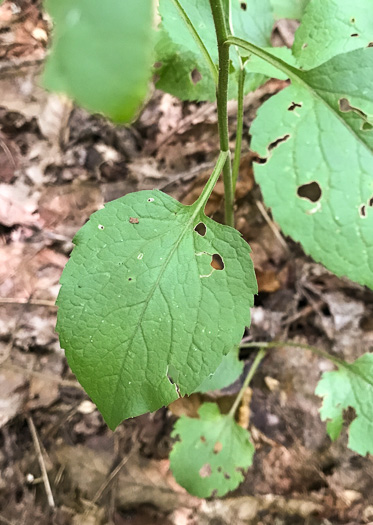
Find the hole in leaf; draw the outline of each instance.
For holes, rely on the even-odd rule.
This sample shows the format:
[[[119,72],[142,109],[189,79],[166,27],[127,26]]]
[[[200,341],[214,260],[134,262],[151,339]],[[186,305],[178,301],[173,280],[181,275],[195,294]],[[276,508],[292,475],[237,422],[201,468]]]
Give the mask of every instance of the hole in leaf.
[[[203,444],[204,442],[205,444],[206,440],[205,436],[201,435],[203,436],[200,436],[200,439]]]
[[[241,2],[240,6],[242,10],[246,11],[247,10],[247,6],[246,2]]]
[[[354,33],[349,36],[353,37],[359,37],[359,34],[358,33]]]
[[[212,472],[210,464],[204,464],[199,471],[199,474],[201,478],[206,478],[210,476],[211,476]]]
[[[134,217],[130,217],[129,222],[132,224],[139,224],[139,219]]]
[[[370,48],[368,47],[373,47],[373,42],[370,42],[367,47]]]
[[[356,20],[353,16],[350,21],[352,24],[355,24]]]
[[[373,129],[373,125],[368,122],[363,122],[362,126],[361,127],[362,130],[364,131],[368,131],[372,129]]]
[[[204,237],[206,234],[207,229],[205,224],[201,222],[197,224],[194,229],[200,236]]]
[[[98,225],[98,229],[103,230],[104,230],[104,226],[100,224]]]
[[[315,203],[319,201],[321,197],[322,193],[320,186],[317,182],[313,181],[314,182],[308,183],[298,187],[297,192],[297,193],[299,197],[307,199],[312,202]]]
[[[366,206],[364,205],[363,204],[360,208],[360,215],[362,218],[366,218],[367,215],[366,210]]]
[[[308,43],[304,43],[302,46],[302,50],[306,49],[308,47]]]
[[[167,377],[170,383],[173,385],[175,384],[172,378],[168,373],[167,376]]]
[[[262,165],[263,164],[267,163],[268,159],[267,157],[265,158],[259,157],[253,162],[255,162]]]
[[[297,108],[301,108],[302,107],[302,103],[300,103],[292,102],[290,106],[288,107],[288,111],[293,111]]]
[[[216,253],[212,255],[211,267],[215,269],[216,270],[223,270],[225,266],[222,257],[218,254]]]
[[[228,480],[232,478],[231,477],[228,473],[224,473],[224,478]]]
[[[373,196],[369,201],[369,206],[372,207],[373,207]]]
[[[128,281],[132,281],[132,280],[131,276],[129,279],[128,277]]]
[[[223,448],[223,446],[221,442],[217,441],[214,446],[213,450],[214,454],[217,454],[221,452]]]
[[[154,68],[157,69],[161,68],[163,64],[161,61],[158,61],[154,63]]]
[[[154,202],[154,198],[148,198],[147,201],[150,202]]]
[[[201,81],[202,77],[201,73],[195,68],[191,73],[191,79],[194,85]]]
[[[269,144],[268,149],[270,151],[275,148],[280,144],[287,141],[290,137],[290,135],[288,134],[284,135],[284,136],[277,139],[276,140]]]
[[[340,111],[346,113],[351,111],[355,113],[365,120],[365,123],[370,124],[367,122],[367,115],[363,111],[358,108],[351,106],[349,102],[346,98],[342,98],[340,99],[339,100],[339,107]]]

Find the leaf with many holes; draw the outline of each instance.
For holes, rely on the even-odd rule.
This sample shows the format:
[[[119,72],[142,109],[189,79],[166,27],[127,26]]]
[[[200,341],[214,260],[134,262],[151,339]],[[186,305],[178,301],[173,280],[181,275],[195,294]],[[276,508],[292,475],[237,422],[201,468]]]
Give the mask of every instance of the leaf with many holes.
[[[310,0],[271,0],[272,5],[275,18],[278,19],[286,18],[291,19],[301,19],[304,11],[309,1]]]
[[[69,365],[88,394],[97,405],[108,425],[113,429],[124,419],[155,410],[196,389],[204,379],[214,372],[233,345],[237,345],[250,318],[250,307],[257,289],[249,247],[235,229],[215,223],[194,206],[184,206],[166,194],[156,190],[133,193],[110,203],[103,209],[93,214],[73,240],[76,245],[62,275],[60,292],[57,303],[59,307],[57,328]]]
[[[371,0],[312,0],[308,5],[302,19],[302,23],[296,33],[293,49],[293,53],[297,57],[298,65],[304,69],[308,69],[316,67],[337,55],[361,48],[367,47],[369,43],[373,41],[373,6]]]
[[[147,93],[153,59],[153,0],[104,0],[47,0],[46,7],[55,23],[52,49],[44,73],[44,84],[48,89],[65,93],[90,111],[101,112],[118,122],[131,121]]]
[[[239,347],[235,346],[228,354],[224,356],[219,366],[214,373],[210,375],[196,388],[195,392],[205,393],[213,390],[217,390],[225,388],[236,381],[243,371],[244,363],[238,359]]]
[[[321,66],[307,72],[289,68],[292,85],[266,102],[260,109],[251,129],[253,138],[251,148],[267,159],[266,163],[255,166],[255,176],[262,189],[265,202],[272,210],[274,218],[286,234],[301,242],[306,252],[339,276],[346,276],[355,281],[373,287],[373,130],[372,122],[373,102],[371,87],[373,83],[373,48],[367,48],[354,51],[335,57]]]
[[[176,422],[172,435],[181,439],[175,443],[170,456],[170,466],[176,481],[190,493],[199,497],[204,498],[214,495],[221,497],[229,491],[234,490],[244,479],[244,473],[252,464],[254,449],[248,431],[238,425],[231,416],[221,414],[216,404],[212,403],[204,403],[199,410],[199,419],[194,419],[183,416]],[[194,457],[191,463],[190,457]]]
[[[348,448],[362,455],[373,454],[373,354],[369,353],[359,358],[352,364],[341,366],[338,371],[324,373],[316,389],[316,394],[324,398],[323,404],[320,410],[322,420],[328,420],[327,429],[330,436],[334,441],[340,434],[343,423],[343,411],[350,407],[356,411],[356,418],[350,423]]]
[[[216,97],[216,90],[218,55],[215,30],[209,0],[160,0],[159,9],[162,20],[156,48],[157,60],[156,74],[158,78],[157,87],[178,97],[183,100],[206,100],[213,101]],[[271,33],[274,21],[269,0],[248,0],[244,2],[237,0],[232,0],[232,18],[234,31],[237,36],[250,39],[260,46],[269,46]],[[237,98],[237,83],[239,66],[237,52],[232,50],[231,55],[232,63],[229,78],[229,98]],[[245,93],[252,91],[266,80],[264,76],[256,74],[247,74],[245,82]],[[191,31],[182,16],[182,9],[187,14],[202,42],[211,61],[206,58]]]

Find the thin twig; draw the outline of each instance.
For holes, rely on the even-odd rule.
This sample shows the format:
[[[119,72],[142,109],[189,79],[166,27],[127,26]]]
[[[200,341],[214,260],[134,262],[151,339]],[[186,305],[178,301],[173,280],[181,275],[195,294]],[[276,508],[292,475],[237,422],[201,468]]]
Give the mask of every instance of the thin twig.
[[[55,508],[55,504],[47,472],[43,456],[41,450],[40,442],[38,436],[37,431],[31,416],[27,416],[27,421],[29,426],[33,441],[37,456],[41,472],[46,493],[49,506],[52,508]]]
[[[0,515],[0,523],[3,523],[5,525],[15,525],[14,522],[12,522]]]
[[[0,297],[0,303],[7,304],[26,304],[28,305],[39,306],[56,307],[55,302],[46,300],[38,299],[31,300],[26,298],[8,298]]]
[[[286,251],[287,252],[289,252],[289,249],[279,230],[268,214],[265,208],[261,202],[256,200],[256,204],[260,212],[277,239],[281,245]]]
[[[117,466],[110,474],[106,480],[105,480],[97,491],[92,501],[92,504],[95,505],[100,499],[104,492],[107,488],[112,482],[131,457],[133,453],[133,449],[128,455],[124,457],[120,463]]]

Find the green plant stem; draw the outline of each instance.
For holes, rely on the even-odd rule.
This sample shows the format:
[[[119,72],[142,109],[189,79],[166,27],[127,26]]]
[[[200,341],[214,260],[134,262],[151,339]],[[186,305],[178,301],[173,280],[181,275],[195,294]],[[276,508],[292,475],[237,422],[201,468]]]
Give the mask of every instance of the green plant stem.
[[[217,68],[210,55],[206,47],[193,24],[188,15],[178,0],[172,0],[172,1],[189,30],[191,34],[196,42],[209,67],[216,85],[218,84],[218,73]]]
[[[229,54],[229,46],[224,44],[228,37],[228,31],[224,14],[222,0],[210,0],[210,4],[214,21],[218,45],[219,61],[219,72],[217,94],[218,128],[219,128],[220,148],[221,151],[229,151],[229,140],[228,117],[227,105],[228,99]],[[233,200],[232,172],[230,155],[228,155],[223,171],[224,188],[225,198],[225,220],[226,224],[234,227]]]
[[[237,121],[236,140],[232,174],[233,196],[235,193],[236,186],[239,173],[240,162],[242,142],[243,128],[243,110],[244,88],[245,79],[246,75],[246,71],[243,63],[239,72],[238,87],[238,98]]]
[[[343,360],[337,357],[331,355],[327,352],[316,347],[306,344],[293,342],[279,341],[265,342],[259,341],[261,342],[255,342],[247,343],[240,345],[240,348],[259,348],[268,350],[270,349],[282,347],[288,347],[306,350],[310,351],[319,357],[327,359],[334,363],[337,366],[341,366],[345,368],[349,368],[349,364]]]
[[[224,166],[228,157],[229,153],[228,151],[221,151],[218,158],[217,162],[211,175],[202,192],[198,198],[192,206],[196,208],[199,211],[206,206],[206,204],[210,196],[217,181]]]
[[[240,391],[236,398],[234,403],[230,410],[228,415],[233,418],[240,403],[245,391],[250,383],[261,362],[266,354],[266,349],[261,348],[256,356],[254,361],[247,375]]]

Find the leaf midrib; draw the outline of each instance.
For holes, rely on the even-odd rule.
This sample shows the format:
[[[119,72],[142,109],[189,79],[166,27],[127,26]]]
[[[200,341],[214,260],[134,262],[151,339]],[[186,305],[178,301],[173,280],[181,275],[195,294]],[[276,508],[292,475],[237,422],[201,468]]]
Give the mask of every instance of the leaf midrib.
[[[159,274],[148,295],[138,319],[136,326],[130,339],[125,345],[130,348],[141,325],[146,311],[153,296],[159,284],[168,265],[190,227],[193,222],[200,212],[201,207],[196,206],[190,218],[187,222],[166,259],[161,267]],[[124,356],[122,362],[118,375],[117,385],[115,390],[114,399],[117,399],[123,371],[126,361]],[[117,404],[113,403],[111,412],[111,416],[113,416],[113,412]]]
[[[245,40],[235,37],[230,36],[226,41],[226,45],[235,45],[243,48],[275,67],[287,75],[291,81],[300,85],[308,91],[312,96],[325,104],[325,105],[349,131],[355,138],[355,139],[367,149],[369,153],[373,153],[372,149],[357,133],[330,103],[309,85],[303,77],[309,73],[312,69],[306,72],[304,72],[288,64],[281,59],[272,55],[265,50]]]

